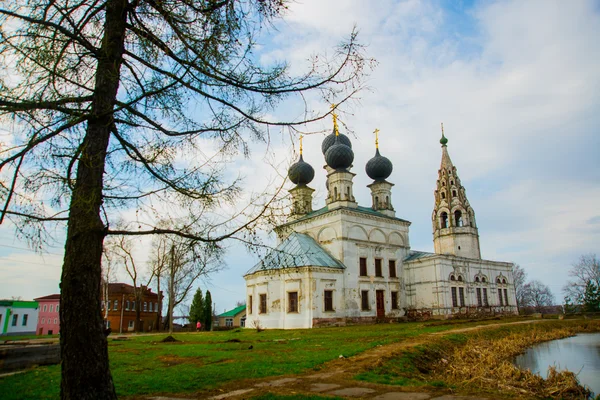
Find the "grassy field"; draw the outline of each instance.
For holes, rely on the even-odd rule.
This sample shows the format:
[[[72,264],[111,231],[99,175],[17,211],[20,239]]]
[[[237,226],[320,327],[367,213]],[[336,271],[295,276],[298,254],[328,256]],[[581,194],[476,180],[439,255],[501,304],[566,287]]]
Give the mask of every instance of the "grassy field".
[[[310,370],[317,370],[326,362],[337,358],[341,355],[348,357],[377,346],[405,340],[425,334],[472,326],[500,322],[494,321],[444,323],[415,323],[387,324],[306,330],[272,330],[260,332],[248,329],[241,329],[232,331],[179,334],[174,336],[181,342],[167,343],[160,342],[167,335],[131,336],[126,340],[114,340],[113,335],[109,336],[109,350],[112,373],[119,396],[178,393],[201,393],[237,379],[254,379],[300,373]],[[37,368],[26,373],[0,378],[0,391],[4,400],[29,398],[44,399],[59,399],[60,369],[59,365]],[[389,380],[404,376],[396,373],[396,378],[382,377],[372,370],[371,375],[364,375],[361,379],[385,383],[398,383]],[[399,369],[412,368],[410,363],[400,362]],[[446,340],[462,340],[460,335],[448,336]]]

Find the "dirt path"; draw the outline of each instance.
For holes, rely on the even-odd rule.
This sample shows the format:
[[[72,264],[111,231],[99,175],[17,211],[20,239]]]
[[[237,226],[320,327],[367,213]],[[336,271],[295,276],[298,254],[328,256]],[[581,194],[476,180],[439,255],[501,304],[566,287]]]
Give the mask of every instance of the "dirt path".
[[[217,400],[228,399],[232,400],[247,399],[266,393],[282,394],[315,395],[323,394],[345,398],[367,398],[379,400],[409,399],[424,400],[477,399],[481,397],[456,396],[450,393],[451,389],[442,389],[437,392],[413,391],[419,389],[413,387],[411,392],[406,392],[404,387],[378,384],[354,380],[353,377],[358,373],[382,365],[385,361],[398,355],[407,349],[427,342],[442,335],[497,328],[503,326],[540,323],[545,320],[528,320],[524,321],[491,324],[465,328],[460,328],[427,334],[386,345],[380,345],[351,357],[335,359],[328,362],[321,366],[319,372],[312,371],[307,373],[280,377],[272,377],[259,380],[242,379],[228,383],[219,388],[194,396],[188,395],[148,396],[137,396],[129,398],[138,400],[207,399]]]

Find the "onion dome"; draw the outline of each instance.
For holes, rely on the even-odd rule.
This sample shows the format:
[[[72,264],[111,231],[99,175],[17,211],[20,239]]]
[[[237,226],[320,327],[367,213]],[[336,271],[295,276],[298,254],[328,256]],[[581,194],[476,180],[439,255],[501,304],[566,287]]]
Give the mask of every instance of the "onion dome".
[[[303,186],[306,185],[312,181],[314,177],[314,170],[312,166],[304,161],[301,153],[299,161],[291,165],[288,171],[288,177],[294,184]]]
[[[341,136],[336,136],[334,144],[328,148],[325,154],[325,159],[328,166],[333,169],[346,169],[351,166],[354,159],[354,154],[350,146],[342,143],[339,137]]]
[[[334,132],[327,136],[326,136],[322,143],[322,153],[325,155],[327,151],[330,147],[334,145],[336,139],[336,135],[335,132]],[[343,134],[339,134],[338,136],[340,143],[341,143],[351,148],[352,148],[352,145],[350,140],[347,136]]]
[[[381,156],[378,148],[377,147],[375,156],[368,161],[365,168],[367,175],[372,179],[376,181],[382,181],[389,177],[393,170],[393,166],[391,162],[388,158]]]
[[[441,125],[442,132],[442,136],[440,140],[440,144],[443,146],[446,146],[448,142],[448,139],[444,136],[443,123]]]

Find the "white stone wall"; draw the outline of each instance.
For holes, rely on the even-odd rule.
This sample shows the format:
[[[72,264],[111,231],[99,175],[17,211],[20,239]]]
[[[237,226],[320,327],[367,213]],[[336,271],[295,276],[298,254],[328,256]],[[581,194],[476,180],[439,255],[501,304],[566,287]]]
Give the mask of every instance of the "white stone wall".
[[[35,333],[36,331],[39,310],[36,308],[14,308],[10,306],[0,306],[0,313],[1,317],[0,322],[0,334],[10,335],[11,334]],[[14,314],[18,315],[16,326],[12,326],[13,316]],[[23,315],[27,314],[27,320],[26,325],[22,325],[23,319]]]

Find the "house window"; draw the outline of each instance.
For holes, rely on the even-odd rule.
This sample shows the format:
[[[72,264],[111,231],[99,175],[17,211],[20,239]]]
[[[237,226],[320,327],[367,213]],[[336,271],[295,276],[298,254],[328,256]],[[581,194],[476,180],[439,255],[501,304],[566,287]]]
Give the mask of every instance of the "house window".
[[[504,289],[504,295],[505,301],[505,305],[509,305],[508,297],[508,293],[507,289]]]
[[[12,322],[12,326],[17,326],[18,314],[14,314],[13,317]]]
[[[45,318],[42,318],[41,323],[44,324],[45,322]]]
[[[367,276],[367,259],[363,257],[361,257],[360,260],[360,276]]]
[[[363,311],[367,311],[370,309],[369,302],[369,292],[368,290],[365,290],[361,291],[361,301],[362,309]]]
[[[252,314],[252,295],[248,296],[248,313],[251,314]]]
[[[27,325],[28,315],[29,314],[24,314],[22,320],[22,326],[26,326]]]
[[[333,306],[333,291],[331,290],[325,290],[324,293],[324,311],[334,311]]]
[[[57,320],[55,317],[54,322],[55,326],[57,324]]]
[[[397,277],[396,270],[396,261],[394,260],[389,260],[389,276],[390,278],[394,278]]]
[[[382,260],[380,259],[375,259],[375,276],[378,277],[382,277]]]
[[[132,301],[131,304],[131,308],[132,310],[136,310],[136,305],[135,301]]]
[[[228,327],[233,327],[233,318],[226,318],[225,321],[225,326]]]
[[[131,319],[128,323],[128,329],[133,330],[134,328],[134,321],[132,320]]]
[[[391,294],[391,308],[394,309],[398,309],[398,292],[394,291],[392,291]]]
[[[458,307],[457,296],[457,288],[455,287],[451,287],[452,305],[454,307]]]
[[[49,310],[49,312],[53,312],[53,305],[50,305]]]
[[[45,303],[43,307],[43,312],[46,312],[47,310],[47,306]]]
[[[125,303],[125,309],[127,312],[130,308],[130,302],[128,299]]]
[[[464,307],[465,305],[464,289],[463,287],[459,287],[459,293],[460,307]]]
[[[267,312],[267,299],[266,294],[260,294],[260,298],[259,311],[260,314],[263,314]]]
[[[115,311],[118,310],[118,300],[114,300],[113,306],[113,310]]]
[[[288,292],[288,312],[290,313],[294,312],[298,312],[298,292]]]
[[[487,288],[483,288],[483,302],[485,307],[489,306],[488,298],[487,293]]]
[[[55,311],[58,313],[59,311],[59,306],[57,303]]]
[[[149,311],[148,310],[147,302],[144,302],[143,305],[143,311],[145,312]]]
[[[481,288],[476,288],[477,301],[478,307],[482,307],[482,301]]]

